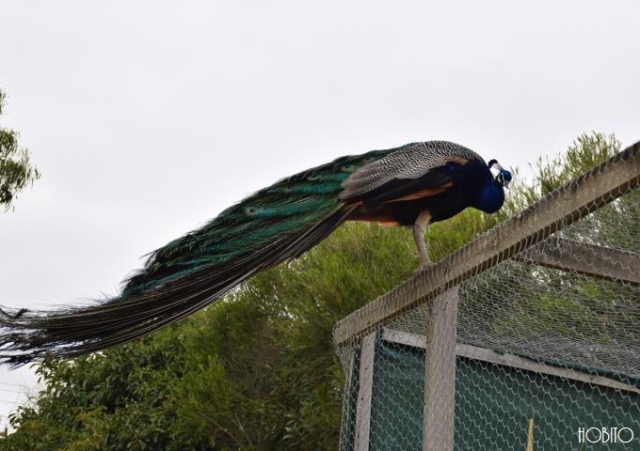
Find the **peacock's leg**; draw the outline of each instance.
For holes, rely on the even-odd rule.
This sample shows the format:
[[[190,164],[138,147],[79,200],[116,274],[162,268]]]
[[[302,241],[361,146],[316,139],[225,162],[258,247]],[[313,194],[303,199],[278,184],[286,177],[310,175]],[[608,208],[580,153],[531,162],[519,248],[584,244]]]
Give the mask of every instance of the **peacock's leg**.
[[[429,211],[423,211],[416,220],[413,226],[413,236],[418,249],[419,266],[417,272],[421,271],[431,265],[431,262],[428,255],[424,234],[428,225],[429,225],[431,219],[431,215]]]

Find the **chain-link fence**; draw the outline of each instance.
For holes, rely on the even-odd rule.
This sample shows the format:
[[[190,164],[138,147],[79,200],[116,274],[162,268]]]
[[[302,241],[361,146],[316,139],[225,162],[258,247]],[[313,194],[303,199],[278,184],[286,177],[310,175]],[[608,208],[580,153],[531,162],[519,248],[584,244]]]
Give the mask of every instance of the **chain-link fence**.
[[[421,274],[337,323],[333,337],[347,377],[344,403],[341,450],[589,450],[640,450],[640,188],[640,142],[597,168],[557,190],[517,216],[511,218]]]

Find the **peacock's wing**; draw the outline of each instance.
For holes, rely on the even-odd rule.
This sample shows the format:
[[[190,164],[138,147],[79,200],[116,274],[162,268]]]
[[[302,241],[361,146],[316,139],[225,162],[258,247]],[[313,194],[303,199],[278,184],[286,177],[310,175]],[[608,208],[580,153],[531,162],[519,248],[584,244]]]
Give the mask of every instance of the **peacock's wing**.
[[[441,141],[432,141],[421,143],[415,143],[404,146],[373,162],[361,168],[345,180],[342,184],[343,190],[340,194],[340,198],[345,201],[361,201],[367,204],[377,204],[402,200],[409,200],[437,194],[449,188],[454,182],[452,167],[459,165],[464,165],[473,160],[484,162],[479,155],[469,149],[451,142]]]

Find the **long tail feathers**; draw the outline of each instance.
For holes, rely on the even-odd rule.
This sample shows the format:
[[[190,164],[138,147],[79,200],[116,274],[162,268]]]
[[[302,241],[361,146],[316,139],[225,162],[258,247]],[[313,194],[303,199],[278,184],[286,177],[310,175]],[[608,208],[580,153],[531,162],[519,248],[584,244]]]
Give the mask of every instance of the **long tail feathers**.
[[[204,227],[170,243],[152,254],[143,269],[126,281],[121,295],[94,305],[49,312],[40,311],[0,309],[0,361],[16,366],[50,355],[57,357],[71,357],[104,349],[128,342],[185,317],[215,301],[258,272],[300,255],[323,240],[349,216],[351,210],[338,200],[341,182],[359,167],[384,155],[389,151],[375,151],[360,156],[346,157],[285,179],[255,194],[226,210]]]

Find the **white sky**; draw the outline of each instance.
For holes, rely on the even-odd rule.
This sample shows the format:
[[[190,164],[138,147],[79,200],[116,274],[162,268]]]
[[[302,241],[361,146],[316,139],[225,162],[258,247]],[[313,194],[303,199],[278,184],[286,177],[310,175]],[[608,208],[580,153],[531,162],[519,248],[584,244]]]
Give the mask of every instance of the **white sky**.
[[[627,146],[640,138],[640,3],[636,1],[540,1],[536,2],[458,1],[306,1],[274,1],[0,2],[0,86],[9,96],[1,126],[17,129],[44,177],[19,197],[15,212],[0,213],[0,305],[48,308],[117,292],[121,279],[142,264],[141,256],[198,226],[237,200],[283,177],[341,156],[431,139],[456,141],[506,165],[524,168],[539,157],[563,151],[582,131],[614,132]],[[30,370],[7,371],[0,368],[0,425],[6,425],[6,415],[36,384]]]

